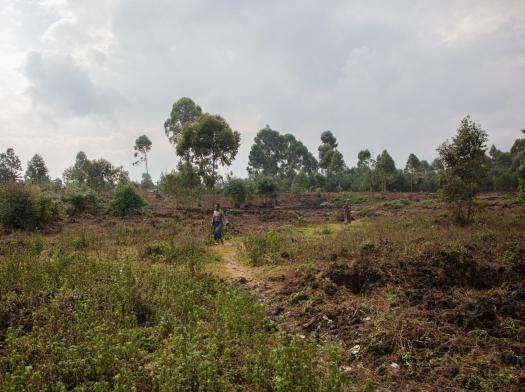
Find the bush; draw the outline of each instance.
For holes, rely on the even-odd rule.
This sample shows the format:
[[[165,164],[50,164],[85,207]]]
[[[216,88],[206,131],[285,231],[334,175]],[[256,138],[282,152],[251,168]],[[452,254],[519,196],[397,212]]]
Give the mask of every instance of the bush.
[[[60,200],[57,199],[46,193],[38,193],[36,200],[37,213],[37,217],[39,228],[53,223],[58,221],[62,219],[64,210],[64,207]]]
[[[249,191],[248,187],[243,179],[231,178],[227,183],[224,188],[224,195],[232,200],[235,208],[239,208],[241,204],[242,204],[246,201]]]
[[[525,179],[520,179],[519,183],[518,192],[518,203],[525,205]]]
[[[141,215],[143,207],[147,206],[147,203],[136,191],[135,187],[128,183],[122,183],[116,188],[115,193],[111,202],[111,208],[116,215],[120,216],[124,216]]]
[[[100,207],[100,201],[98,197],[95,192],[90,189],[84,188],[68,188],[64,197],[62,199],[70,205],[69,211],[70,215],[76,215],[80,213],[95,213]]]
[[[262,176],[256,180],[256,188],[257,194],[268,199],[274,206],[277,195],[278,189],[278,185],[276,179],[272,177],[268,176]]]
[[[304,193],[308,191],[310,186],[310,182],[308,176],[303,172],[299,172],[294,178],[291,185],[291,190],[292,194],[297,195]]]
[[[42,193],[38,187],[19,183],[12,183],[4,184],[0,189],[0,223],[5,228],[9,230],[16,229],[32,230],[43,227],[49,224],[60,220],[62,215],[62,204],[47,194]]]
[[[175,171],[161,176],[159,187],[162,192],[175,196],[180,203],[184,205],[190,205],[196,201],[200,200],[204,190],[197,168],[189,163],[185,163],[179,166],[179,171]]]

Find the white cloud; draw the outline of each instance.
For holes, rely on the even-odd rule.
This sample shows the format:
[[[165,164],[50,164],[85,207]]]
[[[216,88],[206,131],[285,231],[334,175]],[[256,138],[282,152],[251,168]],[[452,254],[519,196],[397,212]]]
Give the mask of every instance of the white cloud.
[[[100,86],[93,82],[87,69],[76,63],[70,55],[43,55],[38,52],[29,52],[25,63],[22,72],[27,79],[30,85],[28,92],[32,98],[37,108],[43,108],[50,111],[58,117],[65,116],[111,115],[120,107],[125,104],[125,100],[119,94],[110,87]]]

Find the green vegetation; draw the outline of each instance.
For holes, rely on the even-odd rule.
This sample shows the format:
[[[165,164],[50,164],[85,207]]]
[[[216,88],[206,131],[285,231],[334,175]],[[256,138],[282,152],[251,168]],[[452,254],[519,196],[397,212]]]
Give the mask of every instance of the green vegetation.
[[[33,230],[42,228],[61,219],[63,207],[61,203],[50,195],[42,192],[39,188],[24,184],[10,182],[0,186],[0,224],[7,230],[19,229],[28,230]]]
[[[268,126],[258,131],[250,151],[248,171],[253,176],[259,175],[277,177],[290,183],[299,172],[304,172],[311,175],[317,171],[318,165],[315,157],[311,154],[303,143],[298,140],[291,134],[281,134],[277,131],[272,129]]]
[[[177,142],[176,149],[178,155],[187,161],[195,164],[198,168],[198,172],[203,182],[209,190],[213,190],[219,177],[217,171],[220,166],[229,166],[234,159],[238,151],[240,144],[240,135],[238,131],[233,131],[224,119],[217,115],[211,115],[206,113],[199,116],[194,122],[186,124],[182,129],[180,138]]]
[[[175,196],[180,203],[186,205],[200,198],[204,191],[204,188],[196,166],[187,161],[179,164],[179,170],[161,176],[160,183],[160,187],[161,191],[167,194]]]
[[[5,153],[0,153],[0,182],[4,182],[15,181],[20,177],[21,171],[21,161],[12,148],[8,148]]]
[[[294,178],[291,184],[290,191],[291,189],[292,194],[297,195],[305,193],[309,191],[310,189],[310,183],[308,175],[305,172],[301,171]]]
[[[256,266],[277,264],[284,261],[290,260],[294,260],[298,250],[297,235],[290,226],[283,228],[270,230],[262,234],[255,234],[247,236],[243,240],[250,265]]]
[[[39,154],[35,154],[28,163],[25,175],[25,181],[34,184],[44,185],[50,182],[50,179],[48,175],[48,170],[45,164],[44,160]]]
[[[113,189],[120,182],[128,180],[128,173],[121,167],[115,167],[108,161],[104,159],[90,160],[84,152],[80,151],[76,157],[75,164],[64,171],[63,177],[66,185],[81,187],[85,186],[97,191],[105,191]]]
[[[81,213],[90,213],[95,214],[100,208],[100,200],[96,193],[92,190],[88,188],[69,187],[64,194],[63,199],[68,204],[69,208],[69,215],[77,215]]]
[[[288,391],[295,390],[340,391],[349,380],[337,364],[337,347],[324,348],[308,339],[293,338],[277,332],[254,297],[227,286],[217,278],[202,273],[199,268],[189,269],[183,260],[194,258],[196,251],[202,261],[207,257],[198,233],[182,233],[170,244],[171,230],[151,232],[147,227],[112,228],[108,231],[91,234],[72,232],[49,241],[42,241],[42,237],[27,236],[1,245],[0,280],[0,340],[3,346],[0,361],[0,383],[5,390],[231,390],[265,390]],[[180,250],[177,257],[180,263],[158,260],[157,253],[164,253],[164,246],[144,248],[155,238]],[[180,246],[180,238],[197,239],[191,246]],[[125,237],[118,234],[123,230],[127,231]],[[125,244],[120,243],[119,238],[125,238]]]
[[[442,144],[438,149],[440,155],[440,159],[444,166],[444,170],[441,179],[441,194],[444,200],[451,205],[455,219],[461,224],[466,224],[470,222],[475,195],[479,192],[481,182],[487,173],[487,168],[485,164],[485,158],[486,142],[488,137],[486,132],[481,129],[479,124],[474,123],[468,115],[462,120],[457,133],[452,142]]]
[[[164,131],[178,154],[176,170],[161,175],[156,187],[147,167],[152,143],[145,134],[134,141],[136,164],[146,164],[140,185],[129,180],[127,172],[104,159],[89,159],[82,150],[60,179],[51,180],[44,159],[36,153],[28,163],[23,181],[20,160],[11,147],[0,154],[0,390],[345,391],[360,384],[364,390],[396,384],[396,389],[430,389],[437,385],[456,390],[517,390],[522,380],[525,315],[523,306],[525,246],[523,208],[516,202],[516,195],[479,194],[482,191],[518,192],[517,202],[525,203],[525,138],[518,139],[507,153],[492,146],[486,155],[487,134],[467,116],[461,122],[452,143],[446,142],[438,148],[439,158],[430,163],[410,153],[403,171],[385,148],[377,157],[367,149],[360,150],[356,167],[347,167],[335,135],[329,130],[321,133],[318,159],[291,133],[281,133],[267,126],[257,133],[249,155],[248,179],[226,176],[225,181],[219,171],[231,165],[240,147],[240,134],[222,116],[207,114],[188,97],[174,103]],[[215,248],[210,234],[210,203],[229,198],[234,208],[246,204],[246,210],[230,211],[224,240],[234,239]],[[351,203],[356,220],[352,224],[341,224],[342,205]],[[393,195],[386,192],[436,192],[439,189],[441,198],[422,194]],[[279,209],[257,209],[255,204],[275,207],[279,200]],[[70,217],[59,225],[65,209]],[[461,224],[450,225],[450,217]]]
[[[147,203],[137,192],[134,186],[128,183],[121,183],[116,189],[112,200],[111,201],[111,208],[115,215],[122,216],[128,216],[137,215],[141,214],[142,210],[147,204]]]
[[[132,164],[135,165],[145,162],[146,174],[149,175],[148,163],[147,154],[151,150],[152,144],[151,140],[145,135],[141,135],[135,140],[134,151],[134,157],[139,159]],[[151,182],[151,177],[150,180]]]
[[[246,201],[249,194],[250,190],[249,184],[244,180],[239,178],[229,178],[227,182],[224,187],[224,195],[232,200],[234,207],[238,208]]]
[[[511,149],[511,154],[514,156],[513,161],[513,166],[518,167],[518,173],[519,177],[518,184],[518,200],[521,204],[525,205],[525,137],[523,138],[517,139]],[[525,130],[522,130],[522,133],[525,134]]]
[[[278,191],[279,186],[277,181],[274,177],[266,176],[258,176],[255,180],[256,193],[260,196],[265,199],[267,203],[274,205],[277,197]]]

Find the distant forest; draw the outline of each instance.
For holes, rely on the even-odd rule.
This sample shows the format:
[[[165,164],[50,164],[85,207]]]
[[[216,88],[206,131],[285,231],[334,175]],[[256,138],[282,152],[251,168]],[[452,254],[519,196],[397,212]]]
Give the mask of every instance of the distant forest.
[[[325,131],[320,134],[320,144],[315,155],[291,133],[282,133],[267,126],[257,133],[249,154],[248,179],[235,178],[232,174],[223,177],[218,174],[219,167],[229,167],[237,154],[240,143],[240,134],[232,129],[222,117],[203,113],[202,109],[189,98],[181,98],[174,104],[169,117],[164,124],[166,136],[176,150],[179,160],[176,171],[164,173],[156,184],[152,181],[148,168],[148,157],[152,144],[147,135],[140,135],[135,142],[134,165],[144,165],[145,170],[141,183],[136,185],[149,189],[155,188],[182,197],[191,197],[207,192],[236,192],[270,194],[282,192],[304,193],[315,191],[326,191],[330,192],[347,191],[434,192],[440,187],[440,179],[444,169],[443,160],[439,157],[430,162],[419,158],[416,153],[409,154],[404,167],[398,167],[386,149],[376,155],[366,148],[358,153],[356,167],[348,167],[339,148],[337,139],[333,132]],[[90,159],[81,150],[76,156],[75,163],[64,171],[62,178],[51,180],[43,157],[38,153],[28,162],[26,173],[22,176],[21,163],[14,150],[10,148],[0,154],[0,181],[22,180],[42,186],[50,186],[56,189],[64,186],[87,187],[96,190],[111,190],[120,182],[129,180],[128,172],[122,167],[116,167],[105,159]],[[479,191],[516,191],[519,185],[520,169],[525,149],[525,138],[517,138],[509,151],[501,151],[495,145],[484,149],[484,159],[479,164],[485,169],[480,172]],[[467,120],[476,127],[482,129],[467,116],[463,121]]]

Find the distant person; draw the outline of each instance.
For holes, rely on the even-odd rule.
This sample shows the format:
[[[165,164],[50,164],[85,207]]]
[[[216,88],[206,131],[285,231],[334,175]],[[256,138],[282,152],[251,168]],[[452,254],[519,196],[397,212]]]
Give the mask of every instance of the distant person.
[[[216,203],[212,218],[213,232],[215,242],[218,243],[224,244],[223,237],[223,233],[224,221],[225,219],[223,210],[221,208],[219,203]]]
[[[349,224],[351,223],[353,219],[351,213],[351,204],[348,202],[346,202],[343,207],[343,213],[344,223]]]

